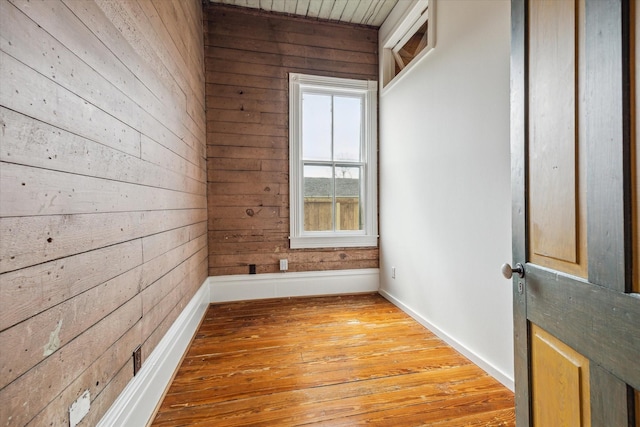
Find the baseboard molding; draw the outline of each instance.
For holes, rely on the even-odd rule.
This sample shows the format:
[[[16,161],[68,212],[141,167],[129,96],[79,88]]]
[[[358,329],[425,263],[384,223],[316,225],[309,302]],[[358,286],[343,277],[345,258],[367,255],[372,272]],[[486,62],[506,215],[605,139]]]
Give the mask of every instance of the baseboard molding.
[[[138,427],[147,425],[172,378],[176,368],[179,364],[210,302],[210,298],[208,281],[206,278],[200,288],[146,360],[138,374],[129,382],[123,391],[98,423],[98,427]]]
[[[213,276],[209,278],[211,302],[220,302],[287,297],[347,294],[377,292],[379,287],[379,268],[366,269],[276,273],[247,275]]]
[[[444,341],[466,357],[486,372],[512,391],[514,391],[514,379],[510,377],[482,358],[455,339],[437,327],[411,308],[381,288],[378,292],[384,297],[409,315]]]

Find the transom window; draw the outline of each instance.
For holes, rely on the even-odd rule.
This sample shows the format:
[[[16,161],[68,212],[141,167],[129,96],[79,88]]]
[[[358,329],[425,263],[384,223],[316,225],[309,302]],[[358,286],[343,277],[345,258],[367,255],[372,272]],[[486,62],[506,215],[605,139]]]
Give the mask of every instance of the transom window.
[[[395,73],[396,75],[421,53],[428,45],[428,16],[426,8],[419,19],[414,25],[415,28],[411,28],[403,37],[392,49],[393,54],[395,61]]]
[[[435,42],[434,19],[434,0],[416,0],[404,13],[398,22],[384,38],[381,61],[381,78],[383,86],[386,89],[390,87],[404,75],[422,58],[433,49]]]
[[[376,82],[305,75],[291,73],[290,78],[290,192],[291,248],[377,246],[376,132]]]

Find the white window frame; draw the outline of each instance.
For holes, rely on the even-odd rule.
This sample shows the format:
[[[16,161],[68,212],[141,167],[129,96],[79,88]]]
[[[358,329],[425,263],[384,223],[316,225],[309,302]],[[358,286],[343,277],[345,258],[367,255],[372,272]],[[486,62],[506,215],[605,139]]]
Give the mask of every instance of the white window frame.
[[[377,204],[377,88],[379,84],[375,81],[359,80],[289,73],[289,114],[290,198],[290,245],[291,249],[306,248],[369,247],[378,247]],[[363,230],[347,231],[304,231],[304,186],[302,148],[302,93],[307,90],[314,92],[320,92],[336,94],[355,94],[364,98],[363,113],[363,130],[362,161],[363,165],[361,181],[362,189],[361,193],[364,218]]]

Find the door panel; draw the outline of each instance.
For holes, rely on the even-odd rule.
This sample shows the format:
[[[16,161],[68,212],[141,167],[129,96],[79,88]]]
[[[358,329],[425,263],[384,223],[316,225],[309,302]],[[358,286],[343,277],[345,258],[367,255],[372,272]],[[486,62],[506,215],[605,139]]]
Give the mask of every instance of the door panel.
[[[624,292],[631,289],[631,257],[630,198],[630,120],[629,63],[628,39],[629,0],[587,0],[585,7],[585,62],[585,107],[587,120],[585,124],[587,160],[587,191],[588,245],[589,249],[588,270],[589,282]]]
[[[530,3],[529,86],[529,143],[528,147],[529,185],[528,213],[530,234],[529,259],[537,264],[583,277],[587,274],[586,257],[586,216],[584,166],[584,139],[580,128],[582,108],[579,102],[583,84],[578,74],[583,74],[583,56],[579,52],[583,38],[579,4],[574,0],[540,1]]]
[[[555,425],[570,426],[590,426],[590,403],[589,360],[539,327],[531,325],[532,393],[534,403],[533,412],[533,425],[537,427],[546,427]]]
[[[635,391],[635,406],[636,414],[635,412],[636,418],[635,423],[636,427],[640,427],[640,391],[636,390]]]
[[[513,262],[524,264],[525,278],[513,278],[516,405],[517,426],[564,425],[628,427],[634,422],[637,391],[640,387],[640,297],[632,292],[638,290],[638,231],[638,170],[636,129],[631,126],[637,114],[636,99],[631,94],[636,73],[631,16],[638,16],[628,0],[512,0],[511,132],[513,208]]]
[[[632,292],[640,293],[640,176],[640,135],[638,135],[640,124],[640,108],[638,92],[638,87],[640,84],[640,66],[637,65],[638,58],[640,58],[640,31],[638,27],[640,24],[640,7],[638,7],[637,1],[632,1],[630,5],[631,9],[631,31],[633,35],[631,38],[631,52],[632,56],[630,63],[632,80],[631,85],[631,94],[633,110],[632,119],[632,130],[631,134],[634,141],[632,145],[632,165],[634,164],[632,180],[633,192],[633,209],[632,218],[634,233],[633,244],[632,248],[635,253]],[[635,426],[640,427],[640,391],[636,388],[634,389],[635,405]]]
[[[640,84],[640,66],[635,65],[640,57],[640,31],[637,29],[640,24],[640,7],[638,7],[637,1],[632,1],[630,5],[632,9],[630,14],[632,18],[631,23],[631,30],[634,35],[631,39],[632,44],[631,48],[632,58],[630,62],[631,69],[630,74],[632,76],[631,89],[632,105],[634,110],[632,116],[632,130],[631,134],[635,144],[632,144],[632,164],[635,164],[632,180],[634,200],[632,218],[634,229],[634,237],[633,246],[635,254],[635,260],[632,292],[640,293],[640,187],[640,136],[638,135],[640,124],[640,106],[638,100],[638,87]],[[639,420],[640,420],[640,410],[636,412]],[[640,427],[640,421],[638,423]]]
[[[601,426],[605,427],[614,426],[621,426],[627,427],[632,425],[628,417],[631,415],[629,411],[628,392],[626,384],[595,363],[591,363],[590,367],[591,397],[591,409],[592,415],[591,422],[593,426]]]

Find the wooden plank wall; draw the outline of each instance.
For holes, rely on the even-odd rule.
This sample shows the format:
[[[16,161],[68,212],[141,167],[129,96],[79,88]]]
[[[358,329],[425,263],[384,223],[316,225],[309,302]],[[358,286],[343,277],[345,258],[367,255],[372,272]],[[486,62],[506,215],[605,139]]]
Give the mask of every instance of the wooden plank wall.
[[[218,4],[210,4],[205,7],[205,42],[207,129],[207,167],[209,222],[209,275],[245,274],[249,272],[248,264],[256,264],[257,273],[279,272],[279,259],[288,258],[290,271],[310,271],[378,267],[378,248],[362,248],[319,250],[290,250],[289,245],[288,137],[288,73],[292,72],[349,78],[378,80],[377,29],[262,13]]]
[[[0,122],[1,126],[0,181],[0,424],[4,426],[69,426],[69,406],[86,391],[90,392],[91,409],[80,425],[94,426],[133,376],[132,351],[141,344],[143,363],[207,276],[206,135],[202,11],[201,0],[91,0],[50,0],[44,1],[0,0]]]

